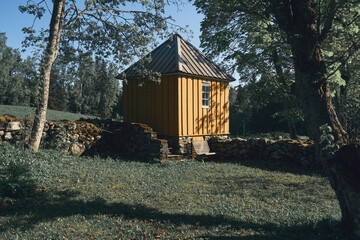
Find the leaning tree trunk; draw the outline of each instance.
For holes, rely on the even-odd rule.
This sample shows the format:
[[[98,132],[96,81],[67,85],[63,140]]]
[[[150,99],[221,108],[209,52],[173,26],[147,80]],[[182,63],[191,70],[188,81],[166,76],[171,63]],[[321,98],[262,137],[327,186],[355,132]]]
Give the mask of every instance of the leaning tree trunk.
[[[50,28],[49,37],[46,49],[45,49],[40,69],[40,79],[43,84],[42,93],[39,105],[37,109],[32,130],[31,135],[29,146],[31,152],[37,152],[39,147],[43,131],[44,126],[46,121],[46,115],[48,103],[49,94],[50,76],[53,64],[57,56],[59,50],[59,46],[62,29],[62,24],[64,16],[65,0],[55,0],[50,24]]]

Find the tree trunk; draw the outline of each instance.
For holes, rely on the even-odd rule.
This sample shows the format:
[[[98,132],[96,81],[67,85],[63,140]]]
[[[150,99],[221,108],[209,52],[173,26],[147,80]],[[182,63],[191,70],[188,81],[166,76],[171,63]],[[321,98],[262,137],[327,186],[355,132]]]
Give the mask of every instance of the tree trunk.
[[[308,128],[308,133],[311,139],[318,143],[321,135],[319,127],[325,124],[329,124],[333,129],[336,135],[335,137],[343,144],[347,143],[347,134],[338,119],[334,108],[332,104],[330,89],[327,77],[327,71],[325,63],[322,59],[320,49],[318,45],[314,47],[313,55],[304,57],[298,53],[304,51],[304,45],[299,42],[292,45],[295,62],[295,90],[296,96],[304,113]]]
[[[360,232],[360,186],[359,182],[360,162],[360,152],[359,148],[353,149],[349,149],[345,146],[328,162],[323,154],[319,145],[321,133],[319,127],[324,124],[329,124],[333,129],[337,139],[345,145],[348,141],[348,137],[341,124],[332,105],[326,65],[322,58],[320,46],[322,41],[326,39],[326,35],[329,33],[334,16],[336,1],[334,0],[329,1],[329,12],[325,21],[324,28],[320,31],[315,19],[316,15],[316,1],[311,0],[301,1],[283,1],[273,0],[271,3],[275,17],[281,29],[286,33],[288,41],[291,47],[294,60],[295,72],[295,90],[296,96],[304,113],[308,128],[309,136],[315,141],[319,155],[318,155],[329,178],[331,184],[337,195],[342,213],[342,222],[351,231]]]
[[[45,49],[40,69],[40,79],[43,85],[41,99],[38,108],[37,108],[31,135],[29,146],[31,152],[37,152],[38,150],[43,132],[43,130],[46,120],[46,115],[48,103],[49,93],[50,77],[52,66],[57,56],[59,49],[59,45],[61,36],[62,28],[62,24],[64,16],[65,0],[55,0],[54,3],[52,15],[50,24],[50,28],[49,37],[46,49]]]
[[[288,126],[290,137],[291,139],[298,140],[297,132],[296,130],[296,126],[294,122],[295,121],[289,120],[287,120],[288,124]]]
[[[340,204],[342,215],[342,223],[344,227],[352,232],[355,232],[355,237],[360,238],[360,173],[360,146],[356,146],[354,143],[343,147],[327,161],[328,170],[330,177],[329,177],[331,184],[334,189]]]

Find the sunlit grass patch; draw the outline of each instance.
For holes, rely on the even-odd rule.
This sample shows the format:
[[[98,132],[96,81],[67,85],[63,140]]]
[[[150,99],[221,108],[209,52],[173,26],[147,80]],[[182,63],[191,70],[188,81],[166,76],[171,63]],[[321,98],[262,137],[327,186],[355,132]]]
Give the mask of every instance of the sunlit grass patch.
[[[326,178],[314,175],[295,174],[264,170],[230,163],[202,163],[190,160],[183,162],[170,162],[164,165],[139,162],[129,162],[118,159],[78,158],[48,150],[43,150],[32,156],[32,177],[36,179],[37,187],[35,194],[22,199],[5,199],[0,197],[0,239],[92,239],[178,239],[201,237],[210,239],[347,239],[339,227],[340,211],[335,195]],[[14,151],[13,155],[15,159],[28,153],[0,145],[0,153]]]
[[[21,106],[1,105],[0,105],[0,115],[8,114],[9,115],[21,118],[27,118],[34,119],[35,109],[34,107]],[[95,117],[86,115],[67,112],[59,111],[48,109],[47,114],[47,119],[50,120],[55,121],[66,120],[71,121],[75,121],[81,118],[93,118]]]

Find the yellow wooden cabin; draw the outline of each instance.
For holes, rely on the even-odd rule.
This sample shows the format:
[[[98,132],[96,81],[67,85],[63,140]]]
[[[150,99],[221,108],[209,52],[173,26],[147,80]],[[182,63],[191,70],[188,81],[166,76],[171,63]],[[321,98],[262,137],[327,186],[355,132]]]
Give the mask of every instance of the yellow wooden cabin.
[[[121,76],[125,75],[127,80],[123,85],[123,109],[124,121],[131,122],[145,123],[151,127],[161,136],[178,138],[185,137],[191,137],[191,139],[200,140],[205,136],[216,135],[225,135],[229,134],[229,82],[235,79],[225,72],[187,41],[180,36],[176,34],[162,44],[150,53],[152,60],[144,65],[145,69],[161,73],[161,84],[140,77],[140,75],[137,71],[137,63],[128,68]]]

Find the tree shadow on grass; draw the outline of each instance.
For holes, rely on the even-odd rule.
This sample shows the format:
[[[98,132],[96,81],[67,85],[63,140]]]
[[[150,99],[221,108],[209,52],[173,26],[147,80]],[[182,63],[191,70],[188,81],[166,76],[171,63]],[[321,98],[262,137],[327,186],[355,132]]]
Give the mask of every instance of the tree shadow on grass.
[[[167,222],[178,226],[185,225],[192,225],[192,227],[203,227],[214,233],[211,229],[223,226],[227,226],[226,231],[230,229],[233,236],[228,234],[223,236],[204,235],[201,239],[337,239],[346,239],[346,235],[340,228],[339,224],[326,220],[315,225],[288,226],[280,226],[270,223],[259,223],[247,222],[229,218],[224,216],[180,214],[172,214],[163,212],[158,209],[145,206],[140,204],[110,203],[102,198],[95,198],[88,200],[83,200],[79,199],[79,192],[68,190],[63,191],[45,190],[37,193],[33,198],[24,199],[16,201],[11,204],[0,205],[0,217],[7,217],[9,220],[6,224],[0,225],[0,232],[18,228],[24,230],[32,229],[38,223],[55,220],[62,217],[68,217],[76,215],[88,216],[104,214],[113,217],[122,217],[126,219],[132,219],[140,221],[150,220],[162,223]]]
[[[314,204],[314,203],[323,204],[323,201],[338,201],[332,188],[325,188],[324,185],[328,184],[326,179],[316,179],[310,178],[306,179],[304,178],[300,181],[296,181],[296,178],[291,182],[285,179],[272,177],[264,177],[244,176],[238,177],[230,176],[228,177],[213,177],[207,181],[211,184],[217,186],[222,186],[221,188],[217,188],[214,190],[214,194],[226,194],[226,195],[246,189],[251,192],[251,197],[259,199],[265,198],[268,199],[278,199],[290,194],[291,193],[298,193],[300,197],[297,200],[305,204],[309,203]],[[321,189],[321,195],[318,193]]]
[[[32,178],[31,174],[30,165],[22,164],[14,162],[10,162],[5,166],[0,167],[0,198],[6,198],[17,199],[27,197],[34,193],[37,186],[36,181]]]

